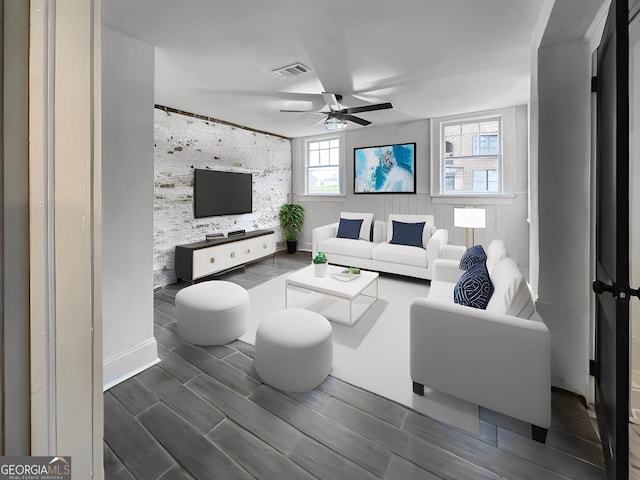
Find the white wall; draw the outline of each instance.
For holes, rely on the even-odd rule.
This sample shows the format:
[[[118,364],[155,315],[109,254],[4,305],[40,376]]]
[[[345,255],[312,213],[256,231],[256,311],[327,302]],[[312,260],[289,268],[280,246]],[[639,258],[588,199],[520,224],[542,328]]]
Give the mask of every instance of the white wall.
[[[154,50],[152,46],[117,31],[107,26],[103,26],[102,46],[103,66],[103,117],[103,293],[103,329],[104,381],[105,389],[137,373],[157,361],[157,347],[153,332],[153,230],[154,160],[153,156],[154,66]]]
[[[495,238],[503,239],[511,256],[517,261],[523,272],[527,275],[529,258],[529,236],[527,219],[528,143],[526,106],[515,108],[515,136],[516,140],[515,157],[510,170],[512,176],[511,187],[515,198],[501,199],[496,202],[478,200],[470,201],[464,200],[461,204],[453,200],[440,198],[435,203],[430,194],[430,119],[402,124],[378,127],[372,126],[345,132],[346,164],[346,196],[332,199],[315,196],[304,196],[304,138],[294,139],[294,193],[297,200],[306,210],[304,227],[298,243],[300,249],[311,250],[311,232],[315,227],[338,221],[340,211],[360,211],[373,212],[376,219],[386,221],[390,213],[421,213],[434,214],[436,227],[448,229],[450,237],[449,243],[464,245],[464,229],[453,227],[453,208],[462,205],[473,205],[486,209],[487,228],[475,230],[475,241],[486,246]],[[353,148],[407,142],[416,142],[416,194],[353,194]]]
[[[538,288],[537,309],[550,330],[552,342],[552,384],[585,396],[589,402],[594,399],[587,364],[593,353],[593,321],[591,285],[593,266],[592,131],[591,54],[600,42],[603,23],[607,10],[606,0],[547,0],[540,18],[533,46],[538,52],[532,63],[532,94],[532,145],[537,141],[537,149],[532,148],[532,244],[539,244],[539,259],[532,257],[533,271],[539,273],[532,281]]]
[[[591,135],[591,95],[589,91],[591,72],[590,54],[599,44],[605,15],[608,9],[607,0],[546,0],[541,11],[532,40],[530,118],[530,219],[531,225],[530,278],[533,291],[541,294],[536,305],[552,333],[552,384],[580,394],[593,401],[591,381],[587,375],[589,358],[593,355],[593,313],[590,309],[590,284],[593,252],[592,196],[591,153],[594,144]]]
[[[529,117],[529,211],[530,233],[530,251],[529,255],[530,275],[529,279],[531,289],[537,298],[539,278],[539,230],[538,197],[539,193],[538,182],[538,156],[539,122],[538,79],[538,51],[555,2],[555,0],[545,0],[540,12],[532,37],[530,54],[531,58]]]
[[[591,61],[588,45],[580,40],[540,47],[538,58],[538,95],[539,111],[538,178],[539,256],[539,280],[537,309],[552,333],[552,384],[589,397],[588,362],[590,354],[590,237],[591,231],[590,190],[590,109],[591,95],[590,91]]]

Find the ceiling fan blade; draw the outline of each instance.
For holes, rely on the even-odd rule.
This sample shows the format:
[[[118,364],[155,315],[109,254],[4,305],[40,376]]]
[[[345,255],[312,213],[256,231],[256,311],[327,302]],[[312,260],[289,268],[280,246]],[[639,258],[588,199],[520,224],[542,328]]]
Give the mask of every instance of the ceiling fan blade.
[[[343,97],[337,98],[339,97],[335,94],[326,92],[323,92],[322,95],[324,100],[326,104],[331,110],[332,111],[339,111],[341,107],[340,108],[339,100]]]
[[[324,115],[329,112],[326,112],[319,111],[299,110],[291,110],[281,109],[280,112],[291,113],[305,113],[318,114],[322,114]]]
[[[351,114],[372,111],[394,108],[391,103],[379,103],[381,104],[366,105],[364,106],[348,108],[341,111],[341,113]]]
[[[364,126],[371,124],[371,122],[362,118],[347,114],[343,114],[339,118],[357,123]]]

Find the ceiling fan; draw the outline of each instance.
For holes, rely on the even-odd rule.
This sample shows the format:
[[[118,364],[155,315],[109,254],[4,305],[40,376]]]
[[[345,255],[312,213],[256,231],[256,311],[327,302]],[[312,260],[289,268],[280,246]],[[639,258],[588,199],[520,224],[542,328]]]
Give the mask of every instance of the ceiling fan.
[[[281,112],[312,113],[325,115],[325,118],[316,123],[323,123],[328,130],[337,130],[347,127],[347,120],[364,126],[371,124],[371,122],[352,114],[357,113],[366,112],[393,108],[391,103],[384,103],[367,105],[358,107],[344,108],[339,103],[342,99],[342,95],[327,92],[323,92],[322,95],[326,105],[330,110],[309,111],[293,110],[280,110]]]

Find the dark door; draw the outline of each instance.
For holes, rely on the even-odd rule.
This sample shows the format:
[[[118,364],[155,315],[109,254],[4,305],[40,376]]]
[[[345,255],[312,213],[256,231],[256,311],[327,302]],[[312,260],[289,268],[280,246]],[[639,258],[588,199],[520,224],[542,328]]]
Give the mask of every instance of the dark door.
[[[594,285],[596,296],[596,392],[596,411],[606,465],[609,479],[626,479],[628,472],[629,360],[629,184],[629,100],[628,87],[629,71],[627,0],[613,0],[597,55],[597,127],[596,210],[596,278]]]

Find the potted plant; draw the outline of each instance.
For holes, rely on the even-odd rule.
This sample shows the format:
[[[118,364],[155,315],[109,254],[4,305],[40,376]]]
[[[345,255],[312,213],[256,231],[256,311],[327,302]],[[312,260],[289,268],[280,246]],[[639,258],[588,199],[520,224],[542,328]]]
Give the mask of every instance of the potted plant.
[[[319,251],[316,256],[312,259],[314,266],[315,276],[322,277],[326,276],[327,272],[328,264],[328,260],[325,253]]]
[[[283,204],[279,213],[279,219],[287,244],[287,252],[291,254],[296,252],[297,248],[297,240],[302,228],[304,221],[304,209],[301,205],[292,203]]]

